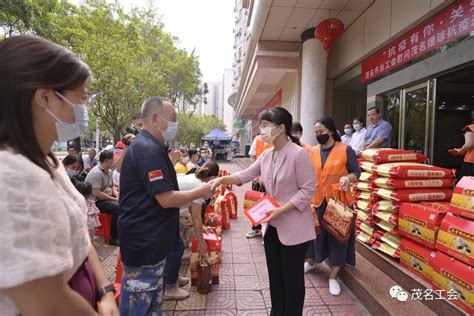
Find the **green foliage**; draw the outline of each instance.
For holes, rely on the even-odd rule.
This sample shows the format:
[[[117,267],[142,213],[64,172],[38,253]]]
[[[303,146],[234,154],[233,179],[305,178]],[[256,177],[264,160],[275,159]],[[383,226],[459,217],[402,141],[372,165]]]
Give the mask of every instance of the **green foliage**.
[[[142,102],[149,96],[164,96],[170,98],[180,112],[192,117],[196,105],[202,100],[207,88],[201,85],[201,73],[199,67],[198,57],[181,49],[176,46],[176,39],[164,31],[155,9],[151,6],[146,9],[135,9],[127,13],[117,2],[113,3],[103,0],[88,0],[85,4],[78,7],[64,0],[0,0],[0,24],[6,37],[18,34],[31,34],[43,37],[69,48],[85,61],[90,67],[93,73],[93,79],[90,91],[97,94],[97,101],[91,113],[94,117],[91,121],[98,120],[101,130],[109,131],[115,141],[120,139],[133,114],[139,112]]]
[[[176,139],[181,145],[188,145],[192,143],[197,144],[203,143],[202,142],[201,138],[210,132],[214,128],[219,128],[225,132],[225,124],[219,119],[213,115],[189,115],[185,113],[178,113],[179,130]]]

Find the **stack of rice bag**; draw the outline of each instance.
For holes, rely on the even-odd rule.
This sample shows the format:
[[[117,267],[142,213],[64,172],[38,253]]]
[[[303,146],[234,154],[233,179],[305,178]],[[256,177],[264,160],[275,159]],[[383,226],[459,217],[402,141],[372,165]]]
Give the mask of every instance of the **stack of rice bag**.
[[[358,214],[358,233],[357,238],[361,241],[371,244],[373,248],[381,251],[395,258],[400,258],[400,236],[398,232],[400,206],[402,202],[426,202],[449,201],[452,195],[453,175],[451,170],[445,169],[423,164],[426,159],[424,155],[410,151],[386,148],[365,150],[361,154],[360,166],[364,172],[359,183],[357,183],[355,195],[357,199],[356,204],[358,210],[363,212]],[[370,193],[368,200],[361,199],[366,194],[359,194],[360,189]],[[367,221],[363,221],[367,216]]]

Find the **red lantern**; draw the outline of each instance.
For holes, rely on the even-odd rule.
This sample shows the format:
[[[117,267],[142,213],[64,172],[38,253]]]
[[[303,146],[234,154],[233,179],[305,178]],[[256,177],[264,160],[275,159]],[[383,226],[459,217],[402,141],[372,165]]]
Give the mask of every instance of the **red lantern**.
[[[332,45],[338,37],[342,35],[344,31],[344,26],[343,22],[338,19],[330,18],[323,21],[318,24],[315,30],[315,37],[324,43],[324,50],[330,50]]]

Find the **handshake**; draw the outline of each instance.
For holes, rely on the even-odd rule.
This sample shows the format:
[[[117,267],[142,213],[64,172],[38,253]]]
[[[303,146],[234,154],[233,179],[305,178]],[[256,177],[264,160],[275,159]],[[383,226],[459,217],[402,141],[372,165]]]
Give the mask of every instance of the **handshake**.
[[[215,191],[222,183],[222,178],[218,178],[211,180],[207,183],[203,182],[201,186],[197,188],[200,197],[207,199],[212,197]]]

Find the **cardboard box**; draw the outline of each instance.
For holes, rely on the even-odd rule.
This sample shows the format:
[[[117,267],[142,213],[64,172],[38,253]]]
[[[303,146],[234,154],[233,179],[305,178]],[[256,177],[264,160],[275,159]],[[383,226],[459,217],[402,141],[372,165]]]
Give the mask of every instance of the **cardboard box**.
[[[441,224],[436,243],[436,249],[437,249],[471,266],[474,266],[474,221],[472,220],[448,213],[444,218]]]
[[[458,306],[472,316],[474,313],[474,271],[472,267],[452,258],[441,252],[437,252],[436,256],[432,262],[433,272],[432,276],[433,280],[433,288],[437,290],[440,289],[444,290],[446,295],[450,301]]]
[[[454,191],[451,201],[450,211],[454,214],[460,215],[474,220],[474,177],[463,177],[457,184]]]
[[[432,285],[432,277],[433,273],[432,262],[436,255],[436,251],[425,247],[406,238],[402,238],[400,245],[400,264],[404,267],[411,271],[422,279],[426,282]]]
[[[444,211],[414,203],[402,203],[399,213],[399,234],[423,245],[431,249],[434,249],[436,240],[441,222],[446,213]]]

